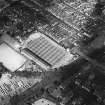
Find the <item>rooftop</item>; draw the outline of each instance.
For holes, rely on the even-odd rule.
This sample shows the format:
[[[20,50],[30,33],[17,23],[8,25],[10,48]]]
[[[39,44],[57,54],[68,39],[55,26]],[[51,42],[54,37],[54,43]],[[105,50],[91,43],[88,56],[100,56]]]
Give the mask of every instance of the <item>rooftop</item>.
[[[46,99],[42,98],[43,99],[40,99],[31,105],[56,105],[56,104]]]
[[[10,47],[5,43],[2,43],[0,46],[0,62],[2,62],[4,66],[8,69],[13,72],[20,68],[27,60],[24,56],[21,55]]]

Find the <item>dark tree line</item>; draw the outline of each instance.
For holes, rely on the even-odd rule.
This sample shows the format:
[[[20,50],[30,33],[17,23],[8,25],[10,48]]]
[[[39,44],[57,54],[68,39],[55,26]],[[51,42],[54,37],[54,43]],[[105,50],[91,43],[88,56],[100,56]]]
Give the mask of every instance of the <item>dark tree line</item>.
[[[9,72],[9,70],[3,66],[3,65],[0,61],[0,78],[1,78],[3,73],[5,73]]]

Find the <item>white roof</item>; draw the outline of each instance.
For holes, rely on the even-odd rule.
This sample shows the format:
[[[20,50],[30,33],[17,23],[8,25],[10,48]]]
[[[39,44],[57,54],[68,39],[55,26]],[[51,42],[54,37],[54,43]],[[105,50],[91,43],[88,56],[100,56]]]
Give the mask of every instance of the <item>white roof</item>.
[[[42,98],[43,99],[40,99],[33,104],[31,105],[57,105],[51,101],[50,101],[46,99]]]
[[[7,44],[4,43],[0,45],[0,62],[2,62],[4,66],[13,72],[18,69],[25,63],[27,59],[23,56],[17,52],[7,45]]]
[[[38,34],[35,35],[38,37],[34,38],[32,37],[33,40],[29,41],[27,45],[27,48],[33,52],[33,53],[37,55],[46,62],[50,65],[53,66],[61,61],[64,57],[66,53],[65,49],[64,49],[60,46],[58,45],[54,42],[53,42],[49,39],[45,37],[38,33]]]

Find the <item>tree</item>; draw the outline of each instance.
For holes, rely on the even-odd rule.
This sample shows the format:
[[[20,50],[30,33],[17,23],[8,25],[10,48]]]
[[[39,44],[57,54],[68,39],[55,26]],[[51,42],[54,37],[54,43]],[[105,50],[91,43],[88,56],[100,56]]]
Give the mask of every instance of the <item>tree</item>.
[[[0,77],[1,79],[2,74],[8,72],[10,72],[7,68],[6,69],[0,61]]]

